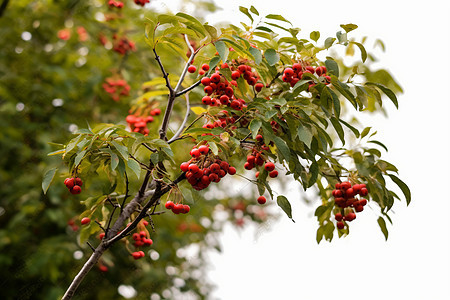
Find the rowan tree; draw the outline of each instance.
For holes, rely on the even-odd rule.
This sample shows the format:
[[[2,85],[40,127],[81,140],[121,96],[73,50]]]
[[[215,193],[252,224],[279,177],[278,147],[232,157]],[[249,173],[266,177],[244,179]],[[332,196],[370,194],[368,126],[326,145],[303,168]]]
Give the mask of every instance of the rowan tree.
[[[62,158],[60,165],[46,171],[41,185],[45,194],[53,182],[55,189],[65,185],[68,201],[79,201],[77,216],[68,222],[71,229],[78,232],[78,245],[89,257],[68,288],[62,299],[70,299],[94,265],[102,272],[110,272],[116,265],[140,268],[152,266],[150,283],[155,284],[147,293],[158,292],[170,285],[160,274],[170,260],[177,260],[171,241],[175,235],[182,245],[202,242],[211,230],[206,223],[214,222],[214,211],[226,211],[239,226],[246,220],[262,222],[272,217],[263,208],[273,203],[292,220],[290,200],[272,186],[274,182],[295,181],[304,190],[315,189],[318,202],[315,214],[318,221],[317,242],[349,235],[352,224],[365,214],[366,205],[379,208],[378,224],[387,240],[386,219],[390,223],[389,212],[398,196],[389,187],[390,180],[398,186],[409,204],[411,197],[408,187],[398,176],[398,171],[394,165],[382,159],[386,146],[375,137],[376,130],[361,125],[364,114],[382,111],[385,99],[398,108],[397,94],[402,90],[386,70],[373,70],[370,63],[376,59],[365,48],[366,38],[358,42],[351,36],[357,25],[343,24],[335,36],[322,39],[318,30],[305,36],[281,15],[261,15],[255,7],[239,7],[249,22],[236,25],[213,26],[185,13],[156,14],[144,9],[141,24],[129,20],[139,15],[146,1],[127,2],[109,1],[100,7],[90,8],[97,13],[95,22],[87,23],[88,14],[79,19],[66,18],[73,23],[54,34],[59,40],[55,47],[78,50],[82,57],[75,62],[89,65],[83,72],[95,72],[90,84],[96,89],[73,101],[85,101],[84,114],[88,126],[74,131],[71,139],[62,144],[51,144],[56,148],[48,155]],[[230,194],[230,186],[242,180],[249,182],[252,189],[241,194]],[[187,275],[183,291],[189,290],[202,296],[202,290],[189,282],[196,279]],[[149,255],[164,256],[171,252],[169,261],[145,263]],[[350,66],[343,63],[341,52],[356,57]],[[74,122],[81,128],[85,120]],[[183,235],[186,229],[196,234]],[[95,71],[97,62],[102,67]]]

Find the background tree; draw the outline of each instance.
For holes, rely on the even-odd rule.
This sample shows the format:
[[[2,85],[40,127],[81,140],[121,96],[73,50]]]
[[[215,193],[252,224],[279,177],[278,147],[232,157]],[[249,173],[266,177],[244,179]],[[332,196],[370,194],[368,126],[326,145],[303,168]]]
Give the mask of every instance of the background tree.
[[[6,26],[2,26],[5,31],[5,36],[22,36],[21,44],[13,45],[4,50],[6,60],[4,74],[9,76],[2,77],[2,92],[5,96],[5,111],[9,110],[9,114],[4,118],[5,128],[12,123],[11,119],[16,119],[17,113],[24,114],[25,118],[30,118],[30,123],[22,123],[10,129],[11,133],[4,140],[6,145],[2,149],[17,159],[23,157],[24,161],[16,166],[23,166],[27,168],[39,168],[37,172],[30,169],[24,176],[29,176],[30,186],[35,186],[36,181],[35,174],[43,171],[45,166],[39,166],[36,162],[41,161],[47,152],[51,151],[45,143],[50,140],[57,141],[64,141],[68,138],[66,132],[56,131],[48,126],[54,120],[55,127],[63,123],[75,133],[73,123],[84,128],[85,124],[79,121],[81,116],[90,124],[95,124],[99,122],[116,122],[124,119],[129,108],[128,104],[124,101],[126,95],[119,95],[119,101],[114,103],[114,93],[108,93],[107,88],[102,87],[104,83],[109,84],[115,80],[125,78],[127,83],[131,86],[130,91],[136,91],[135,95],[139,96],[134,103],[132,112],[155,108],[160,101],[164,103],[163,95],[168,93],[164,86],[164,81],[153,81],[156,76],[160,76],[160,67],[154,59],[153,53],[141,43],[136,43],[135,48],[129,45],[129,49],[137,49],[124,55],[108,50],[108,48],[115,48],[115,43],[119,43],[124,35],[130,40],[138,41],[142,34],[137,25],[131,23],[131,20],[139,20],[140,11],[133,8],[127,9],[128,5],[123,8],[102,6],[98,7],[77,4],[70,8],[69,13],[65,18],[50,16],[38,18],[36,13],[41,13],[45,15],[44,10],[55,12],[62,8],[58,6],[45,7],[38,3],[20,8],[20,2],[15,6],[10,8],[9,12],[19,15],[32,11],[36,19],[25,22],[22,28],[17,27],[12,30]],[[9,228],[19,228],[24,225],[27,229],[30,224],[48,237],[47,227],[56,233],[48,241],[41,237],[35,232],[22,233],[16,229],[15,234],[10,230],[4,230],[4,247],[12,252],[20,243],[33,245],[33,239],[40,244],[38,249],[26,246],[33,255],[12,255],[5,251],[4,261],[11,266],[19,261],[25,262],[21,272],[13,271],[15,278],[14,283],[27,282],[29,286],[23,287],[28,292],[35,290],[44,291],[41,295],[49,297],[61,293],[61,288],[52,289],[46,285],[52,281],[56,282],[62,277],[59,270],[70,269],[72,262],[72,254],[78,247],[70,242],[71,238],[62,234],[66,228],[66,221],[81,212],[83,207],[72,201],[67,201],[69,197],[64,187],[56,187],[51,189],[48,196],[41,195],[39,200],[38,190],[29,188],[30,193],[34,190],[34,194],[17,196],[13,193],[21,193],[17,185],[24,189],[23,181],[11,176],[15,173],[7,170],[7,163],[10,159],[5,154],[4,168],[1,169],[7,172],[1,176],[9,176],[15,181],[6,185],[10,188],[10,194],[7,194],[8,190],[2,190],[5,194],[3,199],[11,199],[11,206],[6,206],[6,212],[13,209],[8,207],[22,208],[21,213],[7,220]],[[206,221],[202,224],[187,222],[178,216],[163,216],[155,218],[157,241],[152,247],[159,255],[160,259],[150,264],[155,268],[144,274],[145,267],[133,270],[133,277],[118,271],[122,268],[130,267],[130,262],[112,258],[115,257],[124,257],[124,247],[113,247],[109,262],[107,256],[101,266],[110,266],[109,271],[106,276],[112,277],[105,281],[103,276],[98,276],[99,279],[92,278],[87,282],[96,283],[100,280],[107,285],[118,286],[111,280],[115,277],[117,283],[132,283],[139,291],[147,292],[139,286],[152,286],[151,291],[158,293],[171,286],[171,280],[167,280],[166,273],[156,279],[157,263],[161,262],[161,266],[168,266],[167,260],[173,264],[184,259],[176,256],[175,249],[196,241],[205,246],[204,237],[209,231],[221,227],[205,228]],[[180,74],[180,61],[188,50],[188,46],[184,42],[183,37],[177,36],[179,32],[186,33],[188,29],[194,28],[193,41],[202,28],[197,28],[190,22],[196,22],[186,16],[173,17],[165,16],[153,16],[147,10],[146,17],[156,21],[157,19],[166,21],[170,24],[177,23],[172,33],[160,39],[166,44],[162,46],[162,50],[158,50],[165,67],[170,74]],[[91,201],[100,200],[103,205],[104,209],[97,209],[95,217],[107,219],[114,209],[114,202],[104,201],[104,195],[113,195],[114,189],[128,196],[127,190],[136,191],[139,187],[139,182],[125,178],[115,181],[112,175],[109,179],[104,173],[94,177],[84,178],[83,195],[92,195],[97,197],[88,199],[84,204],[84,209],[93,207]],[[218,201],[205,201],[200,205],[196,205],[195,218],[189,218],[194,211],[190,212],[186,217],[186,221],[201,220],[209,220],[216,223],[211,214],[214,208],[231,212],[243,206],[236,200],[241,198],[234,197],[230,199],[222,199]],[[232,37],[229,41],[221,40],[228,46],[232,45],[236,47],[234,51],[253,60],[250,64],[257,69],[258,54],[245,41]],[[387,77],[385,72],[372,72],[368,69],[364,69],[366,77],[371,81],[384,83],[377,88],[387,92],[394,99],[385,86],[395,91],[400,90],[391,77]],[[278,63],[276,52],[266,50],[272,49],[283,52],[276,48],[276,44],[259,43],[255,40],[256,47],[263,51],[264,55],[259,59],[269,63],[268,72],[272,62],[279,67],[276,74],[283,71],[282,62]],[[253,35],[275,42],[274,37],[270,31],[280,26],[284,28],[286,22],[279,16],[271,16],[268,21],[273,24],[268,27],[262,26],[257,30],[253,30]],[[203,52],[196,57],[195,65],[199,67],[204,61],[211,65],[210,59],[214,56],[214,52],[220,50],[219,57],[224,58],[226,48],[220,48],[222,44],[216,42],[214,47],[205,48]],[[369,89],[373,94],[365,100],[364,95],[357,95],[353,101],[360,100],[362,105],[356,102],[357,107],[366,107],[372,110],[380,109],[374,100],[378,99],[376,90]],[[187,146],[178,146],[181,142],[192,147],[192,142],[176,141],[177,145],[173,150],[176,163],[186,160],[188,156],[186,152]],[[321,209],[328,218],[331,212],[329,204],[331,190],[325,191],[326,187],[322,187],[321,192],[325,205],[318,209],[318,217],[322,217]],[[181,290],[189,290],[201,294],[207,293],[199,288],[196,278],[184,278],[185,284]],[[255,220],[265,220],[264,215],[256,205],[250,205],[255,208],[242,211]],[[316,140],[318,149],[329,143],[321,139],[327,140],[328,135],[333,142],[333,135],[321,132],[316,139],[311,133],[311,143]],[[339,78],[346,78],[353,73],[354,68],[344,66],[335,58],[335,62],[339,63]],[[89,234],[97,234],[100,230],[93,222],[81,234],[82,241],[86,239]],[[330,226],[331,222],[324,222],[324,226],[320,227],[318,237],[330,239]],[[312,43],[305,40],[300,42],[307,45],[304,50],[299,42],[293,41],[297,38],[293,36],[287,43],[298,43],[297,48],[307,51],[316,51]],[[204,94],[201,89],[191,90],[190,97],[192,103],[200,103],[201,96]],[[197,196],[188,186],[179,187],[186,201]],[[177,116],[174,112],[174,118],[178,118],[178,125],[183,121],[185,108],[183,102],[176,106],[174,111],[181,110]],[[43,148],[40,154],[33,153],[36,157],[32,160],[24,155],[17,155],[18,152]],[[74,149],[77,155],[73,156],[65,155],[70,166],[83,157],[78,155],[84,148]],[[356,45],[363,53],[363,60],[365,51],[361,44],[347,44],[345,34],[341,32],[338,36],[342,40],[336,41],[347,46]],[[98,291],[98,297],[113,297],[117,291],[113,288]],[[247,35],[253,28],[237,29],[232,27],[231,30],[238,35],[245,35],[249,41],[252,37]],[[282,155],[283,142],[288,145],[288,141],[278,141],[273,148],[276,156]],[[309,177],[313,172],[300,173],[299,178],[303,173],[302,181],[308,184],[316,182]],[[155,117],[153,134],[154,138],[163,116]],[[43,281],[34,281],[30,279],[42,272],[41,266],[45,265]],[[116,155],[120,160],[116,167],[120,169],[120,161],[134,161],[122,156],[118,149]],[[58,31],[59,41],[54,30],[54,23],[59,19],[62,31]],[[203,129],[197,129],[190,134],[197,137],[208,132]],[[286,88],[286,84],[281,83],[279,79],[273,82],[281,91]],[[112,162],[115,155],[111,154],[106,159],[108,167],[114,168]],[[26,132],[19,136],[18,132],[25,124],[31,124]],[[7,24],[15,15],[5,15],[1,20]],[[279,202],[285,211],[290,211],[283,197]],[[184,227],[195,233],[187,235],[179,233]],[[251,195],[244,203],[255,203],[256,196]],[[299,84],[295,92],[299,93],[306,88],[305,84]],[[29,148],[22,147],[21,140],[23,136],[29,144]],[[139,161],[141,157],[146,157],[145,153],[132,153]],[[92,297],[92,289],[86,284],[87,297]],[[171,249],[173,253],[163,259],[162,252],[167,253],[167,249]],[[327,65],[330,71],[336,66],[330,59]],[[183,274],[182,269],[171,275],[177,278]],[[372,155],[378,156],[379,152],[374,149],[367,152]],[[90,251],[89,247],[81,243],[82,251]],[[104,12],[108,11],[105,20],[97,12]],[[113,262],[118,274],[111,275]],[[174,53],[169,50],[177,51],[179,59],[173,59]],[[71,99],[73,103],[78,103],[82,105],[66,105],[70,100],[65,99]],[[312,40],[318,37],[316,32],[309,35]],[[189,76],[186,81],[193,83],[198,82]],[[150,143],[153,139],[142,138],[142,142]],[[339,91],[340,83],[336,82],[332,85]],[[150,24],[147,32],[151,32],[152,26],[157,27],[155,22],[153,26],[149,20]],[[138,173],[130,166],[127,173]],[[66,252],[55,258],[54,252],[62,253],[61,249]],[[253,126],[258,125],[257,118],[252,118]],[[243,139],[249,135],[245,132],[239,132]],[[17,152],[13,147],[14,135],[17,141],[16,145]],[[232,158],[237,166],[242,159]],[[194,109],[193,112],[204,113],[203,109]],[[211,28],[207,26],[203,26],[209,35]],[[28,49],[37,49],[36,53],[30,54]],[[280,105],[279,110],[285,104],[277,102],[272,105]],[[143,91],[140,91],[141,82],[147,82],[143,87]],[[46,179],[51,179],[54,175],[51,171]],[[49,180],[44,180],[44,186],[46,190]],[[162,158],[168,158],[164,155],[172,155],[163,151]],[[345,26],[344,31],[351,31],[351,27]],[[256,17],[243,8],[242,10],[251,16]],[[89,135],[88,131],[79,131],[79,133]],[[48,134],[62,134],[50,138]],[[241,215],[230,213],[230,218]],[[214,107],[208,111],[214,116]],[[195,120],[195,115],[189,119],[189,123]],[[166,147],[156,144],[154,146],[168,149]],[[21,204],[14,200],[22,198]],[[367,166],[361,165],[360,169],[364,170]],[[96,16],[98,20],[93,20],[91,16]],[[6,177],[2,182],[9,183]],[[27,214],[26,206],[31,207]],[[24,173],[22,168],[16,172]],[[390,203],[381,207],[386,209]],[[232,57],[233,53],[228,52],[228,56]],[[46,161],[55,164],[57,160],[51,161]],[[387,78],[387,82],[382,82],[383,78]],[[98,196],[101,189],[104,194]],[[261,127],[266,120],[261,120]],[[41,127],[34,125],[41,122]],[[137,262],[144,264],[143,259]],[[274,99],[282,99],[281,95]],[[174,167],[170,171],[176,173]],[[70,28],[64,29],[63,24]],[[210,41],[215,39],[210,35]],[[49,95],[52,90],[55,95]],[[382,193],[388,192],[383,188]],[[116,40],[112,38],[116,33]],[[36,101],[33,106],[31,100]],[[175,243],[180,245],[174,248]],[[331,124],[333,126],[339,127],[339,125]],[[67,7],[62,9],[67,12]],[[110,77],[110,82],[105,80]],[[158,157],[155,162],[160,162]],[[127,18],[121,18],[124,14]],[[223,133],[216,130],[215,133]],[[318,173],[312,177],[321,175]],[[117,277],[119,273],[124,275]],[[345,111],[344,105],[341,110]],[[332,110],[337,108],[331,106]],[[16,239],[14,243],[9,242]],[[261,183],[263,179],[258,179]]]

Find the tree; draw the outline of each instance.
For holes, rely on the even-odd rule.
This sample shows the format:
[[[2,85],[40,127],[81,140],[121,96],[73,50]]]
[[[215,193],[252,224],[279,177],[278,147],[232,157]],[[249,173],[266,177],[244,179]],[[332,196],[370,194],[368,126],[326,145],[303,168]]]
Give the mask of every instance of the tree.
[[[67,143],[56,146],[50,158],[62,155],[66,167],[50,168],[45,174],[42,186],[45,193],[55,177],[67,177],[66,186],[74,194],[81,192],[81,206],[70,204],[72,212],[85,210],[76,218],[82,222],[79,241],[89,252],[86,242],[94,251],[73,282],[65,297],[70,298],[78,285],[92,267],[101,262],[100,269],[117,264],[125,268],[131,264],[124,256],[144,264],[141,249],[161,245],[161,257],[166,251],[175,252],[168,242],[175,236],[185,245],[191,242],[179,233],[186,226],[197,232],[196,240],[202,240],[209,230],[197,222],[179,222],[193,214],[213,221],[212,207],[220,205],[233,211],[252,204],[260,210],[242,210],[256,221],[264,221],[258,203],[275,202],[292,219],[289,200],[280,194],[275,198],[271,187],[272,177],[292,177],[306,189],[316,187],[322,203],[315,212],[320,224],[316,240],[331,240],[335,231],[341,236],[349,233],[349,224],[366,202],[362,197],[369,193],[369,200],[380,205],[379,224],[387,239],[385,221],[397,195],[386,188],[385,178],[390,178],[401,187],[409,204],[410,198],[408,187],[396,176],[396,167],[381,159],[382,143],[374,139],[370,127],[360,131],[353,126],[349,115],[354,111],[382,111],[382,92],[397,106],[396,92],[402,91],[389,74],[383,70],[373,71],[364,64],[372,59],[362,44],[346,37],[357,25],[348,24],[333,38],[326,39],[323,46],[318,44],[320,33],[312,32],[308,39],[300,38],[298,29],[289,27],[290,22],[278,15],[268,15],[262,18],[254,7],[240,9],[251,21],[250,25],[216,28],[182,12],[175,15],[146,13],[145,42],[149,45],[135,44],[143,30],[129,20],[137,19],[140,11],[110,0],[107,5],[95,8],[78,4],[71,7],[72,23],[78,26],[76,41],[73,29],[65,28],[58,32],[60,41],[55,47],[67,48],[64,52],[56,51],[51,58],[68,63],[70,59],[81,66],[78,70],[52,63],[45,66],[66,73],[59,95],[67,95],[67,90],[73,92],[73,100],[88,99],[90,107],[70,107],[66,113],[74,120],[84,117],[89,123],[88,129],[74,130],[75,136]],[[201,190],[226,191],[226,187],[216,183],[222,178],[230,184],[237,176],[255,184],[253,194],[243,202],[236,202],[241,196],[228,195],[221,201],[201,201],[205,195]],[[346,67],[340,58],[333,55],[332,48],[343,47],[351,54],[356,46],[361,53],[361,61]],[[97,91],[71,88],[92,73],[87,83]],[[124,126],[124,112],[129,108],[124,99],[130,94],[136,95]],[[169,285],[158,273],[156,265],[151,284]],[[89,20],[95,11],[105,13],[96,21]],[[203,294],[195,285],[185,284],[186,289]],[[76,46],[81,57],[67,57]],[[49,192],[62,195],[61,183]],[[119,241],[124,241],[125,247],[110,247]],[[330,55],[322,61],[318,58],[325,52]],[[42,71],[38,69],[33,76],[41,77]],[[40,49],[45,49],[47,42],[44,38]],[[114,251],[114,256],[107,256],[107,249]],[[172,254],[168,260],[177,261],[176,255]],[[352,146],[355,137],[361,143]],[[53,139],[65,140],[64,134]],[[53,33],[53,27],[48,23],[48,31]],[[37,84],[45,95],[43,84]],[[12,90],[4,84],[4,91]],[[110,65],[117,66],[110,72]],[[250,173],[255,168],[259,173]]]

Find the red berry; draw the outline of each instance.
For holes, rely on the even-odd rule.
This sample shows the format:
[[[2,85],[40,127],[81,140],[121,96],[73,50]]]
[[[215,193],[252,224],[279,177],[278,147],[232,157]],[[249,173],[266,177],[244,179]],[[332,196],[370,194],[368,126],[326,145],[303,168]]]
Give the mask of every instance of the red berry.
[[[335,220],[338,221],[342,221],[343,217],[341,213],[336,213],[335,216]]]
[[[256,82],[255,87],[256,92],[260,92],[264,86],[264,84],[262,83],[257,83]]]
[[[216,73],[212,74],[210,78],[211,80],[211,82],[216,83],[216,84],[220,82],[220,78],[221,78],[220,74]]]
[[[244,168],[248,170],[254,169],[253,168],[254,166],[255,165],[248,162],[247,161],[244,165]]]
[[[368,189],[364,187],[363,189],[362,187],[359,194],[362,196],[367,196],[368,194]]]
[[[133,252],[132,255],[135,260],[136,258],[136,260],[141,258],[142,257],[140,253],[141,252]]]
[[[236,174],[236,169],[233,167],[229,167],[228,172],[231,176],[232,175]]]
[[[274,178],[278,176],[278,171],[276,170],[272,170],[274,171],[269,172],[269,177]]]
[[[81,187],[83,184],[82,180],[80,178],[76,177],[75,180],[75,184]]]
[[[231,75],[231,77],[233,80],[237,80],[241,75],[242,74],[238,71],[233,71]]]
[[[338,222],[337,223],[337,228],[340,230],[344,228],[345,226],[344,222],[340,221]]]
[[[144,238],[143,241],[145,245],[151,246],[153,243],[152,239],[148,238]]]
[[[199,167],[195,164],[190,164],[188,168],[188,170],[194,174],[200,171]]]
[[[160,115],[161,113],[161,109],[157,108],[156,108],[152,110],[151,110],[150,114],[153,116]]]
[[[142,251],[137,252],[139,253],[140,257],[144,257],[145,255],[146,254]]]
[[[274,170],[275,168],[275,166],[273,162],[267,162],[264,167],[266,171],[270,172]]]
[[[255,156],[251,155],[248,155],[247,158],[247,162],[250,164],[254,164],[255,162]]]
[[[294,74],[294,70],[291,68],[286,68],[284,71],[284,75],[287,77],[292,77]]]
[[[347,181],[344,181],[346,182],[342,182],[340,185],[340,189],[341,188],[345,190],[349,189],[350,187],[351,189],[351,183]]]
[[[179,203],[177,204],[175,204],[172,210],[174,212],[172,213],[178,214],[184,211],[184,209],[183,204]]]
[[[204,91],[205,93],[209,95],[212,94],[212,93],[214,90],[210,85],[209,86],[205,86]]]
[[[81,225],[85,225],[89,224],[91,220],[89,219],[91,218],[85,217],[83,219],[82,217],[81,224]]]
[[[100,265],[99,268],[100,271],[103,272],[107,272],[108,271],[108,267],[104,265]]]
[[[345,192],[346,196],[351,198],[352,197],[355,195],[353,188],[348,188]]]
[[[359,202],[361,206],[365,206],[367,203],[367,199],[362,199],[360,200],[359,201]]]
[[[132,238],[135,242],[136,241],[140,240],[140,235],[137,233],[133,233]]]
[[[296,74],[297,73],[300,72],[302,69],[302,67],[300,63],[294,63],[292,66],[292,68]]]
[[[165,204],[165,208],[168,209],[172,209],[174,208],[174,204],[173,202],[169,200],[169,202],[168,200]]]
[[[257,202],[262,205],[263,204],[267,203],[266,202],[266,198],[264,196],[260,196],[257,198]]]
[[[64,182],[64,183],[68,189],[72,189],[75,185],[75,179],[73,178],[67,178]]]
[[[205,72],[209,71],[210,67],[208,64],[203,64],[201,67],[201,69],[205,71]]]
[[[357,205],[356,207],[355,205],[355,211],[358,212],[362,212],[364,209],[365,208],[361,205]]]
[[[183,213],[185,213],[185,214],[189,212],[190,210],[190,206],[188,205],[183,205]]]
[[[103,232],[99,234],[99,239],[102,240],[104,238],[105,234],[104,232]]]
[[[209,86],[211,82],[210,78],[208,77],[204,77],[201,79],[201,83],[205,86]]]
[[[77,185],[73,186],[70,190],[71,193],[75,195],[76,194],[80,194],[81,192],[81,187]]]
[[[200,155],[200,153],[198,149],[195,148],[190,151],[190,155],[194,158],[198,158]]]
[[[212,104],[212,100],[211,97],[207,96],[204,96],[202,99],[202,103],[206,105],[210,105]]]
[[[351,222],[352,221],[356,218],[356,214],[352,212],[350,213],[348,213],[344,218],[344,220]]]
[[[256,140],[260,142],[263,142],[263,136],[260,134],[259,133],[256,137]]]
[[[192,66],[189,66],[187,71],[190,73],[192,73],[196,72],[196,67],[194,65],[190,65]]]
[[[205,145],[201,145],[198,149],[200,153],[200,154],[205,155],[209,152],[209,147]]]
[[[188,162],[184,162],[180,165],[180,169],[184,172],[187,172],[189,167],[189,163]]]

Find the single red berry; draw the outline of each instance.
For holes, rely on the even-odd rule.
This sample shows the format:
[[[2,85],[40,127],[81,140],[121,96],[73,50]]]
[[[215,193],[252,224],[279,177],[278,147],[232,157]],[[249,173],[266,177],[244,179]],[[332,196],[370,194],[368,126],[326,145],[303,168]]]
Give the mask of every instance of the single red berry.
[[[286,68],[284,71],[284,75],[287,77],[292,77],[294,74],[294,70],[291,68]]]
[[[139,232],[140,237],[142,238],[147,236],[147,233],[143,230]]]
[[[83,184],[82,180],[80,178],[76,177],[75,180],[75,184],[81,187]]]
[[[161,109],[157,108],[156,108],[152,110],[151,110],[150,114],[153,116],[156,116],[161,114]]]
[[[362,196],[367,196],[368,194],[368,189],[364,187],[363,189],[362,187],[359,194]]]
[[[82,193],[81,192],[81,187],[77,185],[73,186],[70,190],[71,193],[75,195],[78,194]]]
[[[347,181],[344,181],[346,182],[342,182],[340,185],[340,188],[346,190],[350,188],[351,188],[351,183]]]
[[[255,162],[255,156],[251,155],[248,155],[247,158],[247,162],[250,164],[254,164]]]
[[[255,174],[255,177],[258,178],[260,173],[258,170]]]
[[[202,65],[201,68],[203,70],[206,72],[209,71],[210,67],[209,65],[205,63],[205,64]]]
[[[91,220],[89,219],[91,218],[85,217],[83,219],[82,217],[81,224],[81,225],[85,225],[89,224]]]
[[[270,172],[274,170],[275,168],[275,166],[273,162],[267,162],[264,167],[266,171]]]
[[[211,82],[216,83],[216,84],[220,82],[220,78],[221,78],[220,74],[216,73],[212,74],[210,78],[211,80]]]
[[[210,78],[208,77],[204,77],[201,79],[201,83],[205,86],[209,86],[211,82]]]
[[[197,69],[196,68],[194,65],[192,65],[188,67],[188,72],[191,73],[195,73]]]
[[[348,188],[345,192],[345,193],[347,197],[351,197],[355,196],[355,194],[353,188]]]
[[[133,233],[132,238],[135,242],[136,241],[140,240],[140,235],[137,233]]]
[[[344,222],[340,221],[338,222],[337,223],[337,228],[340,230],[344,228],[345,226]]]
[[[356,218],[356,214],[352,212],[350,213],[348,213],[344,218],[344,220],[351,222],[352,221]]]
[[[264,84],[262,83],[256,83],[255,86],[255,91],[258,93],[261,91],[264,86]]]
[[[105,234],[104,232],[103,232],[99,234],[99,239],[102,240],[104,238]]]
[[[231,176],[232,175],[236,174],[236,170],[235,167],[229,167],[228,172]]]
[[[266,198],[264,196],[260,196],[257,198],[257,202],[262,205],[263,204],[267,203],[266,202]]]
[[[204,91],[206,94],[211,95],[213,92],[214,91],[213,86],[212,88],[210,84],[209,86],[205,86]]]
[[[142,257],[140,253],[138,252],[133,252],[132,255],[135,260],[136,258],[136,260],[141,258]]]
[[[336,213],[335,216],[335,220],[338,221],[342,221],[343,219],[343,217],[341,213]]]
[[[143,241],[145,245],[151,246],[153,243],[152,239],[148,238],[144,238]]]
[[[259,135],[256,135],[256,140],[259,142],[263,142],[263,136],[261,134],[257,134]]]
[[[206,145],[201,145],[198,149],[200,153],[200,154],[205,155],[209,152],[209,147]]]
[[[190,151],[190,155],[194,158],[198,158],[200,155],[200,153],[198,149],[195,148]]]
[[[188,205],[183,205],[183,213],[185,214],[189,212],[190,210],[190,206]]]
[[[189,162],[183,162],[180,166],[181,171],[186,172],[188,171],[189,166]]]
[[[198,165],[194,164],[190,164],[188,168],[188,170],[194,174],[195,173],[199,172],[200,169],[199,169]]]
[[[172,213],[178,214],[182,212],[183,212],[184,209],[183,204],[179,203],[177,204],[175,204],[172,210],[174,212]]]
[[[172,209],[174,208],[174,204],[173,202],[169,200],[169,202],[168,200],[165,204],[165,208],[168,209]]]
[[[212,173],[218,173],[220,169],[221,169],[219,164],[218,163],[214,163],[209,166],[211,167],[209,167]]]
[[[241,75],[242,74],[238,71],[233,71],[231,75],[231,77],[233,80],[237,80]]]
[[[269,177],[274,178],[278,176],[278,171],[276,170],[272,170],[274,171],[269,172]]]
[[[228,162],[224,161],[221,161],[219,165],[220,165],[220,168],[228,172],[230,166],[229,166]]]
[[[212,104],[212,100],[211,97],[207,96],[204,96],[202,99],[202,103],[206,105],[210,105]]]
[[[359,201],[360,205],[365,206],[367,203],[367,199],[360,199]]]
[[[247,170],[249,170],[253,169],[254,166],[255,165],[248,162],[247,161],[244,165],[244,168]]]
[[[100,265],[99,268],[100,271],[103,272],[107,272],[108,271],[108,267],[104,265]]]
[[[292,66],[292,68],[296,74],[297,73],[300,72],[302,69],[302,67],[300,63],[294,63]]]
[[[144,257],[145,255],[146,254],[142,251],[137,252],[139,253],[140,257]]]
[[[365,208],[361,205],[357,205],[356,207],[355,205],[355,211],[358,212],[362,212],[364,209]]]
[[[72,189],[75,185],[75,179],[73,178],[67,178],[64,182],[64,183],[68,189]]]

